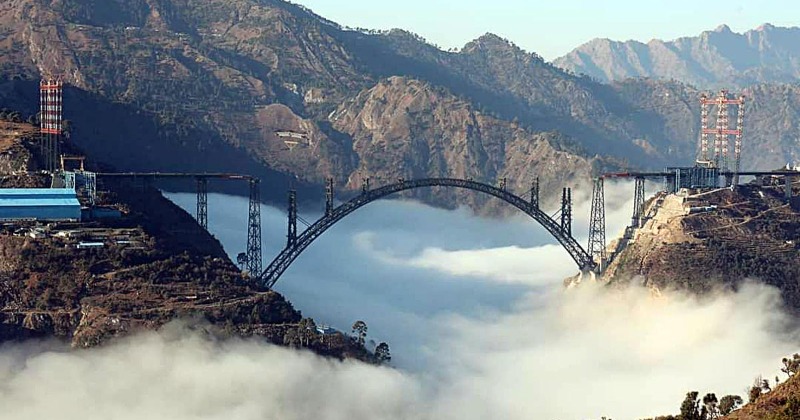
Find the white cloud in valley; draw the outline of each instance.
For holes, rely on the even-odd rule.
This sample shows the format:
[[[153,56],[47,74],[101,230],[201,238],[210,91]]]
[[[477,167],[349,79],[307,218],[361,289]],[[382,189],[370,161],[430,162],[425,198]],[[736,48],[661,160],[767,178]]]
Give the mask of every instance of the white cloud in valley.
[[[7,419],[329,419],[580,419],[610,416],[618,420],[674,413],[688,390],[740,394],[758,373],[774,377],[781,357],[798,350],[776,290],[754,284],[703,299],[671,292],[657,297],[638,285],[614,290],[589,283],[567,291],[560,285],[564,277],[575,273],[570,257],[531,221],[518,216],[504,221],[475,218],[467,210],[446,211],[408,202],[380,202],[371,205],[335,227],[307,250],[276,287],[306,315],[344,330],[357,318],[367,321],[371,338],[390,343],[396,368],[376,368],[353,362],[338,362],[253,341],[215,342],[177,323],[158,333],[144,333],[100,349],[66,351],[44,343],[11,344],[0,347],[0,418]],[[209,211],[213,231],[234,255],[244,243],[246,200],[211,196]],[[285,232],[283,211],[264,206],[265,254],[272,255],[281,247]],[[609,231],[618,231],[629,219],[629,204],[609,208]],[[630,187],[608,189],[608,197],[626,197]],[[191,209],[191,195],[176,195],[172,198]],[[589,210],[583,205],[576,207],[576,216],[584,220]]]

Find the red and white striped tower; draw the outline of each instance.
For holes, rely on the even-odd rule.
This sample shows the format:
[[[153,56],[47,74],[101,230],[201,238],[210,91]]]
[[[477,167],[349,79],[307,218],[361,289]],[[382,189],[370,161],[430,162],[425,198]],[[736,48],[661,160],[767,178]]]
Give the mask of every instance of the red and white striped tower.
[[[725,133],[728,129],[728,117],[726,100],[727,98],[727,90],[721,90],[717,98],[716,104],[718,108],[716,126],[715,151],[715,155],[714,162],[716,167],[724,170],[727,163],[727,148],[728,138]]]
[[[45,168],[51,172],[56,172],[58,168],[60,139],[62,133],[63,123],[63,81],[59,78],[54,79],[49,78],[40,80],[40,127],[42,147],[41,146]]]
[[[745,96],[740,96],[736,99],[730,98],[728,91],[722,89],[715,98],[711,99],[705,94],[701,95],[701,148],[697,163],[699,165],[719,168],[724,171],[730,170],[730,149],[731,136],[735,136],[733,163],[733,183],[737,186],[739,178],[738,174],[741,168],[741,153],[745,112],[744,108]],[[736,130],[730,128],[730,112],[732,107],[736,107],[738,117]],[[717,106],[715,128],[709,128],[709,112],[711,106]],[[713,159],[709,158],[709,148],[708,143],[710,134],[714,134]]]

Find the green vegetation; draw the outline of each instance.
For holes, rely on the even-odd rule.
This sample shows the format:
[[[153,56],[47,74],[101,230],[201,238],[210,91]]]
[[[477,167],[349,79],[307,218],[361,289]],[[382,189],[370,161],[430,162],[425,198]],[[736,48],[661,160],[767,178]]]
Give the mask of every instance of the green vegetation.
[[[659,417],[649,420],[711,420],[724,418],[734,420],[758,419],[771,420],[793,420],[800,419],[800,377],[796,376],[800,354],[796,354],[791,357],[782,358],[783,371],[789,379],[783,383],[779,383],[779,378],[775,378],[775,386],[771,386],[770,381],[757,376],[752,385],[748,387],[748,404],[742,407],[743,399],[736,395],[727,395],[718,399],[714,393],[708,393],[700,400],[698,392],[692,391],[687,393],[679,408],[679,414]]]
[[[363,346],[365,344],[365,340],[367,335],[368,328],[365,322],[359,320],[354,323],[352,327],[352,331],[356,338],[358,343]]]

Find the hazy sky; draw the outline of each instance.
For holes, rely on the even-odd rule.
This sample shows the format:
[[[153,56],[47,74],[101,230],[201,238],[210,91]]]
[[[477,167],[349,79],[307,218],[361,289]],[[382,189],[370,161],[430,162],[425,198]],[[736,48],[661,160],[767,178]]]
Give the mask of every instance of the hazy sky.
[[[665,0],[638,1],[626,0],[560,0],[556,1],[526,0],[320,0],[292,0],[311,8],[320,15],[346,26],[377,29],[403,28],[417,33],[444,48],[461,46],[488,31],[508,38],[527,50],[536,52],[551,61],[592,38],[608,38],[616,40],[636,39],[645,42],[653,38],[666,39],[696,35],[705,30],[711,30],[725,22],[737,33],[752,29],[766,22],[779,26],[797,26],[800,22],[800,9],[796,5],[796,0],[731,0],[727,1]]]

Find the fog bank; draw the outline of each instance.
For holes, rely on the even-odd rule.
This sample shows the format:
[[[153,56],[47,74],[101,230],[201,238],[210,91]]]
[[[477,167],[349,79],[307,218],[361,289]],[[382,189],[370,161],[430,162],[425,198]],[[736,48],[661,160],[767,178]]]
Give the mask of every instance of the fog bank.
[[[314,419],[524,419],[537,418],[582,419],[609,416],[617,420],[675,413],[687,390],[739,395],[758,373],[773,378],[783,356],[797,351],[796,338],[774,289],[754,284],[704,299],[673,292],[657,297],[639,286],[614,291],[587,282],[578,289],[564,290],[560,282],[577,271],[571,259],[538,225],[523,216],[500,221],[478,218],[465,210],[445,211],[410,202],[377,202],[336,225],[305,252],[277,284],[277,289],[315,320],[346,331],[357,318],[369,324],[369,338],[390,343],[395,369],[378,368],[351,362],[341,363],[253,341],[216,342],[178,323],[158,333],[144,333],[101,349],[69,352],[45,343],[0,346],[0,417],[12,419]],[[209,195],[209,221],[213,232],[234,256],[245,247],[247,199]],[[285,243],[285,210],[263,206],[265,259],[269,260]],[[631,203],[608,206],[609,237],[629,222]],[[628,198],[632,185],[609,186],[606,197]],[[172,195],[186,209],[194,209],[194,195]],[[585,221],[589,206],[576,206],[576,217]],[[585,223],[577,222],[576,233],[586,231]],[[309,220],[317,218],[313,211],[302,215]]]

